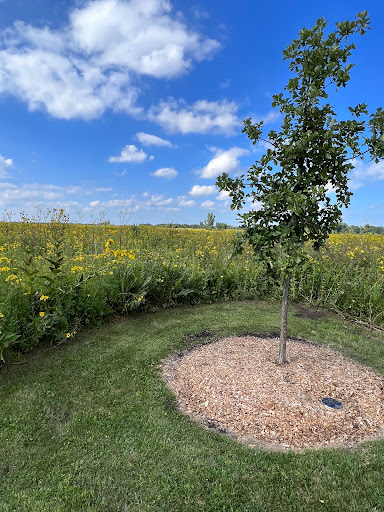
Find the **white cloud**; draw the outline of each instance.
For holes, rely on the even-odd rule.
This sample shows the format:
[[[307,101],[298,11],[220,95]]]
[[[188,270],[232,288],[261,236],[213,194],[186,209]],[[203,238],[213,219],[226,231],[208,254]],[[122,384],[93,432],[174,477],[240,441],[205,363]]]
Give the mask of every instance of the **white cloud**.
[[[354,168],[351,173],[349,182],[349,186],[352,190],[356,190],[360,188],[365,185],[379,181],[384,180],[384,161],[380,161],[377,165],[375,162],[365,163],[360,160],[354,160],[352,163],[354,164]]]
[[[270,110],[267,114],[263,115],[259,115],[259,114],[254,115],[252,121],[255,122],[259,122],[263,121],[265,125],[266,124],[272,124],[279,120],[282,117],[280,112],[276,109],[274,110]]]
[[[160,138],[160,137],[142,132],[138,132],[140,133],[136,133],[136,136],[139,141],[140,142],[145,146],[173,147],[172,143],[169,141],[165,139]]]
[[[245,212],[253,210],[257,211],[261,209],[263,205],[264,204],[259,201],[251,199],[253,198],[248,198],[246,201],[246,203],[243,208],[244,213]]]
[[[84,8],[74,10],[71,15],[71,28],[74,41],[81,50],[94,55],[97,63],[104,67],[121,67],[139,74],[145,74],[159,78],[168,78],[182,74],[191,68],[193,58],[198,61],[209,59],[220,46],[217,41],[210,39],[205,39],[195,32],[190,31],[180,20],[180,18],[172,14],[172,4],[167,0],[132,0],[128,1],[114,0],[98,0],[89,2]]]
[[[161,101],[158,106],[151,107],[147,115],[148,119],[159,124],[167,130],[171,132],[179,132],[183,134],[194,133],[223,133],[230,136],[241,123],[237,116],[238,107],[236,103],[226,100],[215,102],[211,102],[204,100],[197,101],[190,106],[183,100],[177,100],[170,98],[166,101]]]
[[[108,159],[109,162],[114,163],[139,163],[145,161],[148,155],[141,149],[139,149],[134,145],[126,145],[122,150],[120,156],[114,157],[113,156]]]
[[[328,194],[332,194],[336,192],[336,190],[332,184],[331,182],[328,182],[325,188],[326,188],[326,193]]]
[[[0,192],[0,205],[4,206],[8,204],[18,204],[22,209],[26,200],[34,199],[43,200],[55,200],[64,197],[65,188],[52,185],[30,184],[25,185],[8,187],[2,188]]]
[[[223,190],[221,191],[220,191],[217,197],[218,200],[222,201],[226,201],[230,199],[230,197],[229,192]]]
[[[156,172],[151,173],[152,176],[157,177],[168,179],[172,179],[176,177],[178,173],[174,168],[161,168],[155,171]]]
[[[160,195],[152,195],[150,199],[144,203],[147,206],[165,206],[171,204],[174,200],[171,198],[165,198],[164,196]]]
[[[4,206],[7,205],[13,206],[18,209],[23,209],[25,201],[31,200],[35,201],[35,204],[46,201],[63,199],[66,200],[66,195],[75,195],[80,196],[91,195],[97,193],[104,193],[111,192],[112,188],[71,186],[62,187],[57,185],[34,183],[17,185],[9,183],[3,183],[0,187],[0,205]],[[71,201],[67,204],[75,205],[75,202]]]
[[[188,28],[177,13],[173,13],[171,3],[167,0],[91,0],[69,13],[69,23],[55,30],[48,27],[36,27],[19,21],[1,33],[3,43],[0,48],[0,92],[12,94],[26,103],[30,110],[45,110],[52,116],[65,119],[79,118],[88,119],[99,117],[108,108],[136,115],[142,110],[136,105],[139,90],[131,84],[135,75],[146,75],[157,78],[173,78],[188,72],[192,67],[194,61],[209,60],[221,45],[216,41],[207,38]]]
[[[196,206],[197,203],[193,200],[187,200],[189,199],[185,196],[180,196],[177,198],[178,204],[181,207],[192,207]]]
[[[64,119],[71,119],[75,118],[88,119],[99,117],[108,107],[117,110],[124,110],[132,114],[137,114],[141,110],[134,106],[139,91],[129,85],[129,81],[120,74],[112,72],[107,75],[92,69],[92,66],[84,61],[72,62],[68,57],[48,50],[35,48],[31,49],[25,48],[23,52],[12,51],[8,50],[0,51],[0,92],[6,92],[14,95],[28,104],[28,108],[32,111],[44,109],[52,116]]]
[[[9,159],[4,158],[0,153],[0,179],[6,178],[8,177],[7,170],[13,166],[13,160],[8,158]]]
[[[128,207],[132,206],[134,200],[130,199],[126,199],[122,200],[118,199],[112,199],[107,201],[101,202],[97,205],[99,206],[106,207],[106,208],[119,207],[119,208]]]
[[[213,209],[216,206],[214,202],[210,200],[207,200],[205,201],[201,204],[202,209],[203,208]]]
[[[224,172],[228,173],[232,173],[236,172],[239,168],[240,163],[239,161],[239,157],[249,154],[249,150],[237,147],[233,147],[226,151],[215,148],[209,148],[216,154],[212,160],[201,170],[201,177],[209,179],[216,178]]]
[[[190,195],[195,196],[203,196],[216,194],[217,190],[215,186],[206,186],[194,185],[190,191],[189,192]]]

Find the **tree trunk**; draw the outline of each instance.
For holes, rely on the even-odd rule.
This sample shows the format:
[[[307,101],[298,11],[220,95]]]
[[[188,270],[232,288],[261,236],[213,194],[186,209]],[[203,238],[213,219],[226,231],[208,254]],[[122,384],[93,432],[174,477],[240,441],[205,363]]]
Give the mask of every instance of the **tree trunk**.
[[[283,285],[283,291],[281,313],[281,320],[280,343],[278,361],[279,364],[285,364],[289,362],[286,356],[287,327],[288,300],[289,288],[289,282],[290,284],[289,278],[285,278]]]

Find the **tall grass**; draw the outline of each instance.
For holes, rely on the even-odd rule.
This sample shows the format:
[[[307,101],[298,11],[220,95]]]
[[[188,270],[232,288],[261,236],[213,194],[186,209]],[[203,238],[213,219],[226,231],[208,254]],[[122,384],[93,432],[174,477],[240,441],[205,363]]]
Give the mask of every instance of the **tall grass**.
[[[46,338],[54,342],[63,342],[74,336],[83,325],[92,325],[111,314],[125,314],[138,309],[167,307],[178,304],[212,303],[216,301],[261,298],[280,298],[280,283],[271,277],[254,261],[252,247],[246,247],[241,255],[230,258],[232,243],[236,234],[233,230],[171,229],[147,226],[71,225],[63,211],[53,211],[41,222],[34,222],[24,216],[23,222],[0,222],[0,350],[10,345],[21,350],[28,350]],[[318,252],[308,249],[308,259],[305,265],[298,269],[292,281],[291,294],[293,299],[338,309],[367,321],[384,325],[384,235],[340,235],[331,235],[325,248]]]

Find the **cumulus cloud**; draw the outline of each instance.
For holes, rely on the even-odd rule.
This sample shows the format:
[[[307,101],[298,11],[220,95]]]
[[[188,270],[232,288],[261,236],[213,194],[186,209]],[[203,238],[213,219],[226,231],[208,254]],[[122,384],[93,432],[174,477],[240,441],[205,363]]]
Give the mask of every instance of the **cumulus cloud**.
[[[384,161],[380,161],[379,163],[372,162],[366,163],[360,160],[355,160],[351,163],[355,164],[349,181],[349,185],[352,190],[356,190],[368,184],[378,181],[384,180]]]
[[[130,84],[129,77],[114,71],[104,73],[85,60],[71,59],[66,55],[62,55],[51,50],[25,47],[0,51],[0,93],[4,92],[14,95],[26,103],[31,111],[40,110],[45,110],[51,115],[58,118],[67,119],[79,118],[84,119],[90,119],[98,117],[108,108],[116,110],[123,110],[131,114],[137,114],[142,110],[135,106],[138,90]]]
[[[13,160],[9,158],[7,159],[0,154],[0,179],[6,178],[8,177],[7,170],[13,166]]]
[[[205,38],[190,30],[183,24],[178,16],[172,13],[172,6],[169,0],[132,0],[128,1],[114,0],[96,0],[88,3],[85,7],[73,11],[71,15],[71,27],[74,41],[82,51],[95,55],[95,59],[100,65],[109,67],[119,66],[140,74],[145,74],[159,78],[168,78],[182,74],[191,68],[193,59],[199,61],[209,59],[220,46],[217,41]]]
[[[120,156],[113,156],[108,159],[109,162],[114,163],[138,163],[142,162],[147,159],[147,155],[142,149],[138,149],[135,145],[126,145],[122,150]]]
[[[140,141],[142,145],[146,146],[173,147],[172,143],[169,141],[165,139],[160,138],[160,137],[142,132],[138,132],[140,133],[136,133],[136,138]]]
[[[222,133],[230,136],[241,123],[237,115],[238,106],[235,102],[231,102],[227,100],[212,102],[204,100],[199,100],[189,106],[183,99],[177,100],[170,98],[166,101],[161,101],[159,105],[151,107],[147,115],[148,119],[161,125],[162,127],[170,132],[181,132],[182,134],[197,133]]]
[[[139,91],[132,83],[135,76],[145,75],[160,79],[167,79],[180,76],[191,69],[194,61],[209,60],[221,45],[217,41],[205,37],[187,27],[178,14],[173,12],[171,3],[167,0],[91,0],[69,13],[69,23],[58,28],[38,27],[18,21],[2,32],[2,44],[0,48],[0,92],[12,94],[26,103],[30,110],[45,110],[52,116],[65,119],[79,118],[84,119],[98,118],[108,108],[136,115],[142,111],[136,104]]]
[[[229,192],[222,190],[222,192],[221,190],[217,196],[217,199],[221,201],[226,201],[230,199],[230,197]]]
[[[239,161],[239,157],[250,154],[249,150],[237,147],[233,147],[228,150],[223,150],[215,148],[210,148],[215,154],[214,158],[202,169],[200,174],[202,178],[210,179],[215,178],[224,172],[229,173],[227,174],[236,172],[239,168],[240,163]]]
[[[215,186],[206,186],[194,185],[190,191],[189,192],[190,195],[195,196],[203,196],[216,194],[217,190]]]
[[[176,177],[178,173],[174,168],[161,168],[155,171],[156,172],[151,173],[152,176],[157,177],[168,179],[172,179]]]
[[[180,196],[177,198],[178,204],[181,207],[192,207],[196,206],[197,203],[193,200],[189,200],[186,196]]]
[[[207,200],[205,201],[201,204],[202,209],[203,208],[213,209],[216,206],[214,202],[210,200]]]
[[[146,206],[163,206],[168,205],[174,201],[173,198],[166,198],[162,195],[152,195],[149,200],[148,199],[145,203]]]

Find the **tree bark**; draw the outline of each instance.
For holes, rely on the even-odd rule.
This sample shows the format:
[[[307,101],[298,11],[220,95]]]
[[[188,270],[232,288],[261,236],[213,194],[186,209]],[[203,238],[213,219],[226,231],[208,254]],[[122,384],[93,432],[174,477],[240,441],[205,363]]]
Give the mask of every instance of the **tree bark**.
[[[288,304],[289,286],[289,282],[290,284],[289,278],[285,278],[283,284],[283,291],[281,313],[281,320],[280,343],[278,360],[278,364],[283,365],[281,364],[286,364],[290,361],[287,359],[286,352],[287,330],[287,322]]]

